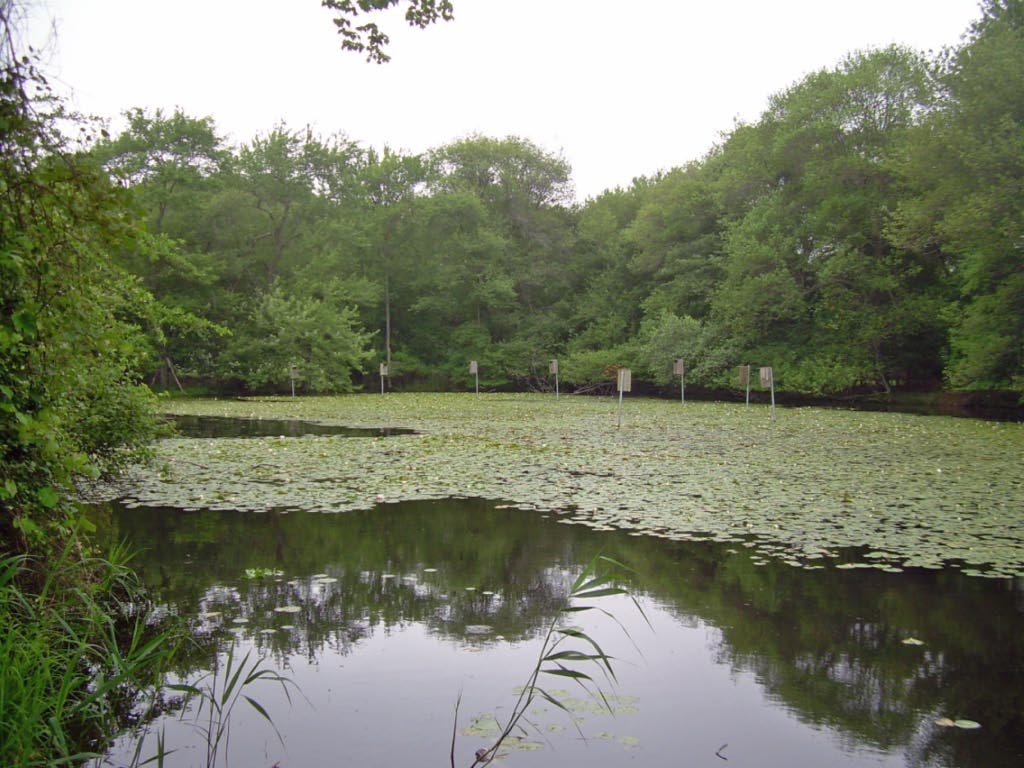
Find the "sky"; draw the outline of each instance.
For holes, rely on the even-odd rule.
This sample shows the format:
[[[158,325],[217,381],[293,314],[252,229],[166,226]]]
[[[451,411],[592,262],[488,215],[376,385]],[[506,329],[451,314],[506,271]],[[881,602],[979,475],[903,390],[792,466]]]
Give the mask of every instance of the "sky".
[[[136,107],[212,117],[220,133],[232,144],[244,143],[282,123],[295,130],[310,126],[323,138],[339,132],[363,145],[416,153],[474,135],[522,137],[569,162],[579,201],[703,157],[737,122],[756,122],[771,98],[813,72],[836,67],[848,53],[899,44],[927,53],[955,44],[980,13],[977,0],[539,0],[454,0],[456,20],[423,30],[407,28],[399,12],[373,15],[391,39],[389,64],[371,64],[358,54],[342,51],[329,12],[313,0],[32,0],[30,38],[46,48],[45,71],[75,109],[107,119],[117,132],[122,111]]]

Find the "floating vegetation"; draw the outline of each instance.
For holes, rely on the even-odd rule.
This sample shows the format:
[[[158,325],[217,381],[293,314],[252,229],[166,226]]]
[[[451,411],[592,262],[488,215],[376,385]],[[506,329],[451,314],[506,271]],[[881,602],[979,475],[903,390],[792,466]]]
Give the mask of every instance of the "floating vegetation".
[[[252,580],[270,577],[276,577],[283,576],[283,571],[269,568],[258,567],[256,568],[246,568],[243,574],[243,578]]]
[[[200,509],[348,511],[373,508],[372,488],[393,501],[479,496],[561,516],[560,521],[666,538],[748,542],[761,557],[801,562],[820,554],[858,546],[869,553],[839,568],[942,568],[955,561],[967,575],[990,578],[1024,577],[1024,464],[1024,424],[807,408],[785,410],[773,424],[758,407],[633,399],[629,423],[618,430],[607,398],[479,397],[452,394],[396,395],[389,397],[296,398],[293,402],[175,400],[165,405],[180,414],[314,420],[323,424],[388,425],[417,431],[385,440],[330,436],[278,439],[171,439],[160,441],[153,464],[133,469],[126,481],[102,490],[102,496],[126,498],[126,504]]]

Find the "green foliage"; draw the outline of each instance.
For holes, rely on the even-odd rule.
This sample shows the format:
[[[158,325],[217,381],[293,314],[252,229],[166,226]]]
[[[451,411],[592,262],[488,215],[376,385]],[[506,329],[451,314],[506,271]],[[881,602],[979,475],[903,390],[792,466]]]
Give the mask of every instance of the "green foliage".
[[[159,630],[149,623],[144,592],[124,564],[116,561],[80,560],[77,555],[78,541],[67,545],[37,591],[26,591],[21,582],[39,570],[21,555],[0,558],[0,654],[5,661],[0,670],[0,762],[7,767],[52,766],[77,763],[103,752],[107,735],[121,726],[138,698],[159,684],[178,637],[173,630]],[[62,588],[65,581],[76,584],[71,588]]]
[[[370,336],[359,330],[357,312],[353,307],[340,306],[328,299],[306,298],[288,293],[276,286],[262,298],[249,325],[233,339],[228,354],[233,356],[236,373],[251,389],[283,391],[289,384],[291,367],[296,367],[299,378],[297,384],[303,391],[320,393],[347,392],[352,390],[351,372],[360,368],[371,357],[367,346]]]
[[[666,310],[660,317],[646,319],[641,332],[642,344],[639,357],[651,380],[662,385],[674,385],[678,383],[677,378],[672,372],[675,360],[682,358],[686,367],[686,382],[706,386],[720,386],[726,383],[724,379],[737,357],[736,351],[722,336],[720,329],[712,323],[700,321],[688,316],[680,317]]]
[[[29,58],[20,58],[5,47],[0,76],[0,123],[4,139],[0,146],[0,326],[0,532],[0,550],[60,548],[75,511],[64,499],[75,477],[111,470],[137,455],[153,433],[156,421],[146,392],[137,386],[136,374],[149,353],[136,319],[150,298],[110,257],[111,252],[130,245],[136,233],[123,196],[93,160],[70,147],[57,129],[58,121],[67,119]],[[11,5],[0,6],[0,33],[9,40]]]
[[[367,13],[384,10],[401,4],[402,0],[322,0],[322,6],[337,12],[334,23],[342,40],[343,49],[367,54],[367,61],[381,63],[387,62],[391,59],[384,51],[390,39],[372,21],[355,27],[352,21],[361,13]],[[409,0],[404,17],[410,26],[424,28],[441,20],[448,21],[453,18],[453,6],[450,0]]]
[[[991,0],[961,46],[930,60],[901,46],[853,53],[775,95],[757,123],[736,126],[702,159],[575,205],[566,160],[520,137],[471,136],[417,155],[363,148],[339,134],[326,139],[281,125],[234,150],[223,147],[211,119],[132,110],[125,133],[99,142],[94,152],[142,209],[153,233],[119,245],[118,259],[158,300],[126,314],[148,358],[137,364],[165,385],[176,370],[186,384],[259,390],[278,383],[292,356],[310,361],[312,389],[345,388],[368,372],[370,356],[346,353],[318,363],[311,340],[283,350],[306,331],[277,332],[315,314],[391,363],[395,388],[462,387],[466,359],[480,358],[488,386],[530,386],[547,359],[560,357],[578,383],[598,383],[608,367],[628,363],[640,377],[666,383],[666,360],[694,355],[694,383],[721,386],[728,369],[744,360],[771,363],[787,373],[783,387],[816,394],[899,386],[1020,387],[1024,297],[1020,274],[1020,0]],[[356,17],[404,4],[414,24],[426,25],[451,16],[447,2],[330,2],[346,45],[380,59],[385,38],[374,25],[356,26]],[[673,327],[671,317],[700,322],[700,337]],[[18,327],[32,328],[32,312],[17,316]]]

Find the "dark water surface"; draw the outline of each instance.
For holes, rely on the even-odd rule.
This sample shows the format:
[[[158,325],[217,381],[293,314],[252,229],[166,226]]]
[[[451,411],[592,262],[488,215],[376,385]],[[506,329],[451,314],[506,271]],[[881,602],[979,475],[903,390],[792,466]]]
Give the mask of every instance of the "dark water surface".
[[[475,500],[394,504],[346,514],[250,513],[109,507],[94,510],[101,532],[144,549],[136,564],[170,610],[190,618],[205,645],[183,655],[182,678],[194,679],[212,664],[211,646],[254,649],[302,689],[290,706],[277,686],[258,685],[246,691],[268,709],[284,740],[283,747],[266,721],[243,702],[233,713],[229,765],[295,768],[334,766],[448,766],[455,704],[461,693],[455,765],[468,767],[488,739],[471,728],[488,713],[503,717],[533,666],[542,633],[567,595],[572,576],[599,552],[636,568],[630,583],[650,621],[649,627],[627,600],[603,603],[628,628],[632,641],[614,623],[591,611],[581,623],[617,661],[615,693],[616,716],[601,713],[567,682],[542,680],[572,708],[580,730],[555,706],[537,706],[530,712],[532,750],[512,750],[496,764],[511,766],[780,766],[944,766],[997,768],[1024,765],[1024,592],[1019,582],[965,577],[952,570],[890,573],[867,569],[802,570],[777,561],[758,566],[743,546],[671,541],[559,523],[558,518]],[[164,720],[169,766],[205,765],[205,748],[194,727],[172,715]],[[979,730],[939,727],[933,721],[945,717],[979,721]],[[105,764],[124,765],[132,745],[127,739],[116,745]],[[152,737],[143,754],[156,752]]]
[[[301,420],[241,418],[210,416],[175,415],[168,417],[179,436],[199,438],[296,437],[308,435],[337,435],[349,437],[383,437],[406,434],[412,434],[415,430],[389,427],[365,428],[328,425]]]

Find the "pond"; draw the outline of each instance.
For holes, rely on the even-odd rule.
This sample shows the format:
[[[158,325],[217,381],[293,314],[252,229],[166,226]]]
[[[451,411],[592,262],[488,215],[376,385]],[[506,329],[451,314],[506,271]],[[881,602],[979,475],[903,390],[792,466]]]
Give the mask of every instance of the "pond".
[[[435,394],[235,401],[170,401],[167,409],[205,424],[300,422],[263,436],[175,437],[159,442],[153,462],[90,492],[100,534],[145,550],[137,563],[168,611],[188,618],[199,643],[182,655],[179,679],[194,680],[213,667],[223,670],[229,646],[292,678],[300,690],[289,703],[279,687],[262,685],[251,693],[270,713],[284,743],[261,715],[243,703],[231,716],[230,763],[249,766],[447,764],[454,728],[457,764],[469,766],[533,669],[543,634],[565,603],[572,578],[599,552],[636,569],[624,582],[644,610],[617,596],[601,604],[620,624],[597,612],[578,615],[584,628],[614,657],[617,682],[597,678],[614,714],[604,712],[570,681],[541,680],[570,713],[550,703],[527,713],[532,727],[500,757],[504,766],[617,766],[634,759],[657,765],[906,766],[960,767],[1024,765],[1024,425],[896,414],[782,408],[773,422],[764,407],[628,400],[621,421],[613,398]],[[205,764],[205,746],[186,712],[156,722],[144,748],[155,753],[155,732],[165,732],[169,767]],[[126,764],[133,740],[126,736],[111,752],[109,764]]]
[[[643,606],[649,626],[629,602],[615,597],[605,607],[628,628],[630,638],[611,620],[583,624],[615,661],[616,684],[599,680],[616,714],[610,716],[565,681],[541,681],[568,705],[572,718],[552,705],[534,706],[524,742],[508,749],[500,764],[514,766],[618,766],[635,759],[651,765],[864,766],[1010,766],[1024,762],[1024,593],[1019,582],[973,578],[948,570],[843,569],[858,553],[845,553],[814,572],[762,558],[741,544],[674,541],[563,524],[565,519],[479,499],[395,503],[348,513],[193,511],[103,505],[93,512],[107,538],[143,548],[137,564],[168,610],[189,618],[199,638],[216,641],[221,661],[227,643],[254,650],[301,689],[290,705],[276,686],[264,683],[247,692],[265,706],[283,737],[283,746],[262,716],[244,704],[232,714],[230,764],[248,766],[447,765],[457,700],[461,694],[455,764],[468,766],[476,749],[487,745],[488,725],[507,713],[534,663],[542,632],[564,602],[571,576],[599,552],[635,568],[625,583]],[[169,766],[199,765],[206,755],[195,727],[169,714],[164,721]],[[183,660],[182,677],[194,680],[213,658],[209,643]],[[113,749],[108,764],[123,765],[134,743],[126,737]],[[974,720],[980,730],[936,725],[941,718]]]

